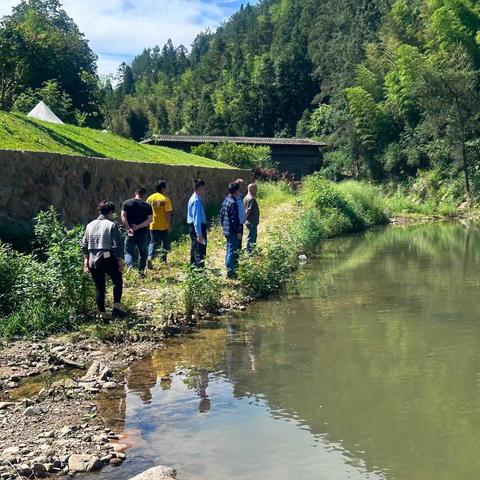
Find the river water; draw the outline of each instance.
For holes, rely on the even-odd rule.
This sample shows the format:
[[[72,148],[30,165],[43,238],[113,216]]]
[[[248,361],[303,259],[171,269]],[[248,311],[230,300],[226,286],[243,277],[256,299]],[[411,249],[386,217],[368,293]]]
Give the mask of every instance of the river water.
[[[480,478],[480,232],[475,226],[452,223],[386,228],[323,243],[319,259],[302,267],[297,282],[284,298],[257,303],[245,312],[204,329],[189,338],[169,341],[168,347],[133,365],[126,374],[127,388],[114,399],[100,404],[100,413],[130,433],[129,441],[134,445],[122,467],[101,472],[94,478],[123,480],[155,464],[175,466],[181,479],[370,480],[458,480]]]

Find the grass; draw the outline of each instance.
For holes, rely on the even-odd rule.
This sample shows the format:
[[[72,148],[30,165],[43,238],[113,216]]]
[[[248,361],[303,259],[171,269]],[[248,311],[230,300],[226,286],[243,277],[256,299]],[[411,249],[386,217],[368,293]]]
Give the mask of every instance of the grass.
[[[23,150],[58,153],[94,157],[111,158],[120,160],[166,164],[171,165],[184,165],[217,168],[235,168],[220,162],[174,149],[141,144],[103,131],[69,125],[61,125],[38,121],[21,114],[14,114],[0,111],[0,149]]]
[[[392,210],[405,210],[410,203],[401,202],[399,196],[388,198],[376,187],[362,182],[349,181],[338,184],[327,181],[319,175],[313,175],[305,179],[299,191],[294,191],[284,182],[259,184],[258,197],[261,213],[258,248],[253,256],[241,255],[238,280],[225,279],[225,239],[218,221],[211,226],[208,237],[207,272],[193,271],[185,266],[189,258],[189,239],[185,234],[174,243],[166,266],[157,260],[145,279],[140,279],[135,269],[124,274],[125,294],[123,300],[130,314],[128,321],[116,322],[100,328],[92,321],[92,281],[82,274],[78,251],[77,230],[68,231],[45,214],[42,229],[37,225],[36,232],[48,247],[46,263],[26,255],[18,257],[5,248],[0,250],[0,317],[0,327],[0,336],[25,335],[63,331],[81,331],[101,339],[118,340],[152,337],[180,324],[185,325],[193,319],[213,315],[220,309],[238,306],[252,299],[277,293],[292,279],[300,263],[299,255],[314,256],[326,238],[363,230],[371,226],[386,223]],[[87,305],[87,316],[77,321],[78,314],[83,312],[82,305]],[[70,306],[63,301],[65,297],[75,300]]]

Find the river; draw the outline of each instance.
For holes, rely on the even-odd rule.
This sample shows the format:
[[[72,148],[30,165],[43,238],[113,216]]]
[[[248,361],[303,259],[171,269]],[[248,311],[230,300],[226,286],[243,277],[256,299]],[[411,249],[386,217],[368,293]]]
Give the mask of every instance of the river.
[[[448,223],[386,228],[325,242],[318,258],[302,267],[296,282],[284,297],[254,304],[241,314],[227,317],[190,337],[170,340],[168,346],[129,368],[125,392],[99,405],[101,414],[129,432],[133,446],[123,467],[101,471],[95,478],[123,480],[151,466],[161,464],[177,467],[180,479],[224,480],[229,479],[324,480],[459,480],[480,478],[480,256],[480,234],[477,226]]]

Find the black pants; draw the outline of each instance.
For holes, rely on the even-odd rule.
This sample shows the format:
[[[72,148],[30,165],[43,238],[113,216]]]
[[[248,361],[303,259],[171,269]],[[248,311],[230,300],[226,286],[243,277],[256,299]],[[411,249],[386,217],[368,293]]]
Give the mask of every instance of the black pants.
[[[113,283],[113,291],[114,303],[119,303],[121,302],[123,287],[122,273],[119,269],[118,260],[116,257],[110,257],[106,259],[100,258],[97,262],[95,268],[91,268],[90,271],[96,287],[96,301],[99,312],[105,312],[106,276],[107,274],[111,279]]]
[[[200,244],[197,240],[197,235],[193,223],[188,226],[190,227],[191,249],[190,260],[190,264],[199,267],[204,267],[205,262],[204,261],[206,254],[207,245]],[[206,243],[207,237],[207,228],[206,224],[202,224],[201,227],[203,237]]]

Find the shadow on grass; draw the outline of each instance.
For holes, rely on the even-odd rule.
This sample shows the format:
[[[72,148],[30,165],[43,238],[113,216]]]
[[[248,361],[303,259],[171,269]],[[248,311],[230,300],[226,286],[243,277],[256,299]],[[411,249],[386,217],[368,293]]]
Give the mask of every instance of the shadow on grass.
[[[73,149],[76,153],[92,157],[106,157],[103,154],[90,148],[85,145],[74,140],[66,136],[52,130],[45,126],[35,122],[27,118],[22,118],[22,120],[34,127],[38,129],[47,135],[52,139],[58,143],[69,148]]]

